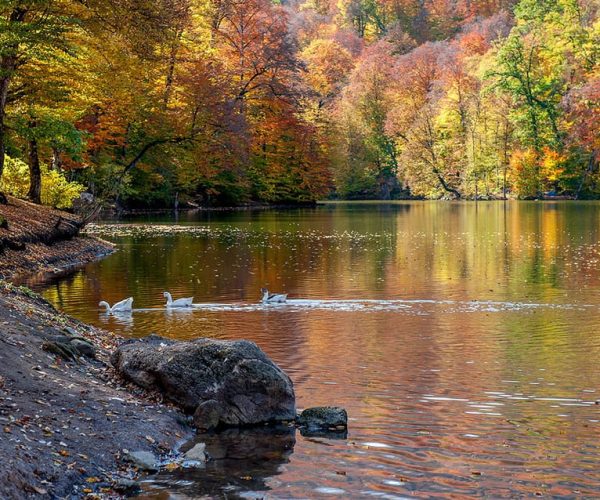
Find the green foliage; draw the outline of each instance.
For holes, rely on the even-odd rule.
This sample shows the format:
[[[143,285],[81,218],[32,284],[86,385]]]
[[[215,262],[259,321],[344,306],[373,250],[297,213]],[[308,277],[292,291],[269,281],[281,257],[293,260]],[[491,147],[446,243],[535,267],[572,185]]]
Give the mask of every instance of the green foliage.
[[[76,182],[69,182],[62,173],[42,167],[42,203],[57,208],[63,209],[71,207],[74,200],[86,189],[83,185]],[[23,161],[16,159],[6,157],[5,169],[4,174],[0,183],[0,189],[5,192],[19,198],[26,198],[29,188],[29,168]]]
[[[85,133],[77,129],[72,122],[61,117],[56,111],[49,108],[36,107],[36,109],[29,108],[23,113],[15,116],[13,124],[13,128],[18,132],[19,136],[26,140],[30,140],[34,139],[40,143],[48,145],[51,149],[56,150],[74,160],[80,160],[85,146],[84,139]],[[30,126],[33,119],[35,122],[35,127]]]

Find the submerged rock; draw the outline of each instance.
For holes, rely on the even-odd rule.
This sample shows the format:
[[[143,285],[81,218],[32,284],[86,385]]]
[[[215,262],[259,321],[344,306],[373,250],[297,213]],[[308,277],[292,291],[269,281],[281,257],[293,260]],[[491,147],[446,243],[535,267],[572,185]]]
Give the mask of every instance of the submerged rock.
[[[132,496],[136,495],[141,492],[141,488],[139,483],[137,481],[125,478],[120,478],[115,480],[112,486],[115,491],[122,494],[126,496]]]
[[[299,415],[296,421],[299,426],[305,428],[310,431],[334,431],[345,432],[347,428],[347,413],[345,409],[338,407],[316,407],[306,409]]]
[[[143,339],[124,342],[113,354],[111,360],[116,369],[126,378],[146,389],[158,391],[189,414],[193,414],[196,427],[206,430],[224,426],[237,426],[291,420],[295,418],[295,397],[292,383],[288,376],[267,357],[254,343],[247,341],[220,341],[209,339],[200,339],[190,342],[176,342],[154,336]]]
[[[333,428],[333,430],[325,429],[316,429],[314,428],[310,429],[306,427],[300,427],[299,430],[301,436],[308,438],[325,438],[331,440],[344,440],[348,438],[347,428],[341,428],[337,429]]]

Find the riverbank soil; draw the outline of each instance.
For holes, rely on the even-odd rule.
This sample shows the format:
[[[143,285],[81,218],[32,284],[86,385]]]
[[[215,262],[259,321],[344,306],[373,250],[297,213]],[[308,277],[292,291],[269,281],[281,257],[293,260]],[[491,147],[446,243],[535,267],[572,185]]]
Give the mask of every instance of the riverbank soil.
[[[147,394],[138,389],[127,388],[120,383],[108,360],[110,351],[115,349],[119,339],[109,333],[96,329],[57,312],[53,307],[28,289],[17,287],[5,281],[0,281],[0,499],[85,497],[99,493],[114,496],[116,490],[132,487],[130,480],[139,472],[133,465],[124,462],[125,450],[152,452],[154,456],[169,452],[190,433],[185,417],[176,410],[160,405]],[[13,280],[22,276],[81,264],[113,251],[112,245],[96,238],[78,236],[83,224],[77,216],[10,197],[0,203],[0,278]]]
[[[71,495],[81,497],[88,493],[109,492],[119,479],[134,477],[136,470],[123,462],[124,449],[131,451],[150,451],[156,455],[172,450],[178,442],[190,434],[184,417],[175,410],[151,401],[139,390],[137,394],[119,385],[108,362],[109,351],[115,348],[117,338],[59,313],[53,307],[31,292],[6,283],[0,283],[0,457],[0,498],[5,499],[65,497]],[[79,347],[72,356],[63,351],[65,345]]]
[[[96,259],[113,251],[113,245],[93,237],[78,235],[83,223],[78,216],[11,197],[8,197],[8,204],[0,204],[0,279],[13,280],[21,276],[82,264]]]

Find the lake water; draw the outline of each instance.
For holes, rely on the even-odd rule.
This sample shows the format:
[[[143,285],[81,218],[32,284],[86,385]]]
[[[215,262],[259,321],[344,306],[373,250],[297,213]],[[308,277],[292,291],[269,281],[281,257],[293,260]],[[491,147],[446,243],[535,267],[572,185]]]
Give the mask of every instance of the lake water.
[[[566,497],[600,497],[600,345],[600,203],[518,202],[501,203],[400,202],[386,203],[323,204],[314,209],[202,213],[95,225],[90,231],[118,243],[119,252],[70,274],[30,283],[58,308],[80,319],[130,337],[156,333],[181,340],[202,337],[253,340],[289,374],[295,384],[298,406],[336,405],[346,407],[350,417],[348,438],[306,437],[288,429],[262,429],[241,435],[236,431],[200,438],[225,456],[201,471],[164,473],[145,482],[145,495],[150,498],[196,498],[204,495],[247,498],[376,498],[485,496],[490,497],[554,496]],[[107,316],[97,309],[99,300],[115,301],[134,296],[134,314],[123,317]],[[194,296],[194,310],[167,312],[162,306],[164,289],[176,296]],[[287,305],[259,305],[260,287],[290,294]]]

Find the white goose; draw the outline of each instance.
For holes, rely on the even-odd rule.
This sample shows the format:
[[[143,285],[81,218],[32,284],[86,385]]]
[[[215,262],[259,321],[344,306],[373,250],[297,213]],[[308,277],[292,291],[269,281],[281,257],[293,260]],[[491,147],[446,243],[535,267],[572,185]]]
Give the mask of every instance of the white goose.
[[[174,300],[169,292],[164,292],[163,295],[167,300],[166,307],[168,308],[191,307],[193,302],[193,297],[181,298]]]
[[[268,290],[265,288],[261,288],[261,293],[263,294],[262,299],[261,298],[262,303],[285,303],[287,299],[287,294],[270,294]]]
[[[115,303],[111,308],[110,304],[105,301],[99,302],[99,307],[105,307],[105,312],[109,314],[124,312],[129,312],[132,310],[133,296]]]

